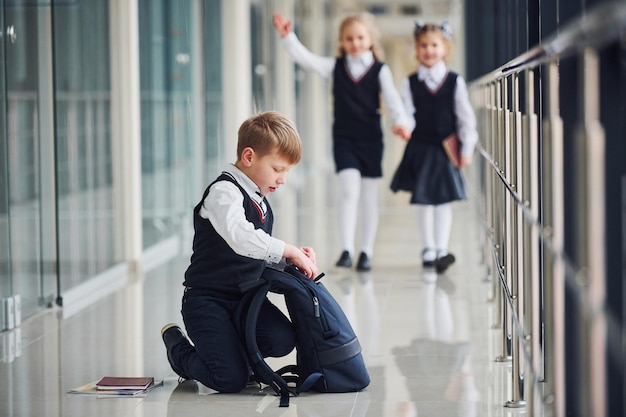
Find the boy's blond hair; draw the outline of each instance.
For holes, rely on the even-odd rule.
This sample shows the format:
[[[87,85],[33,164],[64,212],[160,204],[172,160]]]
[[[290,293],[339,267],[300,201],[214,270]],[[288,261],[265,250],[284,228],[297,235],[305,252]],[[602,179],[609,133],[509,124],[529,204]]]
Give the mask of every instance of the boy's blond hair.
[[[300,161],[302,153],[302,145],[300,137],[293,122],[279,112],[269,111],[252,116],[242,123],[238,131],[237,161],[241,158],[242,151],[247,147],[252,148],[259,156],[264,156],[276,151],[289,162],[294,165]]]

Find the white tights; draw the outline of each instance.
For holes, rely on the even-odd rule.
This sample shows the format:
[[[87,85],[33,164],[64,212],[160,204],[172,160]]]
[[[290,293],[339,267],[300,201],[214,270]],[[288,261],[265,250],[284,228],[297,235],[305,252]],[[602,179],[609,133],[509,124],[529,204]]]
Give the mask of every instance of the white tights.
[[[351,255],[355,255],[355,246],[354,242],[357,219],[360,213],[361,229],[361,251],[372,257],[377,230],[379,213],[377,198],[378,180],[374,178],[363,178],[357,169],[349,168],[339,171],[338,176],[340,189],[339,204],[339,225],[340,237],[343,249],[349,251]]]
[[[448,253],[448,247],[452,223],[452,207],[450,203],[436,205],[417,205],[417,213],[423,244],[423,249],[432,249],[436,250],[436,255],[441,256]],[[424,258],[431,258],[430,254]],[[433,252],[433,259],[435,255]]]

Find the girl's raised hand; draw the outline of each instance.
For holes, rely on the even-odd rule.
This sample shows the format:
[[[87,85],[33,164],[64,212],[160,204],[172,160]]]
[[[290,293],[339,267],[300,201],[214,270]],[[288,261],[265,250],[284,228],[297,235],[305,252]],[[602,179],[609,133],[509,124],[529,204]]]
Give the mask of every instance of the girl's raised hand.
[[[291,31],[291,22],[285,18],[282,14],[276,12],[273,16],[273,23],[275,27],[279,33],[281,37],[287,36]]]

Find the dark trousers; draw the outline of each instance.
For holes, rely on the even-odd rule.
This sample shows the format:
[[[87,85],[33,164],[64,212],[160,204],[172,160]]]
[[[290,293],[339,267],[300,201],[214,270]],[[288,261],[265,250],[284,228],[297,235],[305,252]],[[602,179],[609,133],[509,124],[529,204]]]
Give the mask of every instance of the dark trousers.
[[[237,312],[240,301],[229,301],[216,298],[200,291],[189,290],[184,293],[182,304],[182,314],[187,333],[193,344],[181,343],[172,350],[173,360],[185,375],[219,392],[238,392],[245,388],[249,380],[250,370],[244,345],[240,336]],[[296,337],[293,326],[286,316],[267,299],[260,311],[257,327],[257,343],[261,352],[264,357],[281,357],[290,353],[295,347]]]

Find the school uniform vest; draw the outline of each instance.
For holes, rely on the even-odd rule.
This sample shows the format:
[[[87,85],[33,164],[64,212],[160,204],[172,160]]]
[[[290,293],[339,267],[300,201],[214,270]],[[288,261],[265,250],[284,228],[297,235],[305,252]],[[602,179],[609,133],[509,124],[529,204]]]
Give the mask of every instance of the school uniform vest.
[[[207,187],[200,202],[194,207],[194,227],[193,252],[190,265],[185,273],[185,279],[183,285],[196,289],[204,289],[209,294],[230,299],[240,298],[239,284],[246,281],[259,279],[266,265],[266,261],[238,255],[217,232],[209,220],[200,216],[200,209],[212,185],[219,181],[230,181],[239,188],[244,198],[243,203],[246,217],[255,227],[271,235],[273,224],[273,214],[269,203],[265,200],[266,212],[264,217],[261,210],[242,187],[229,175],[222,173],[214,182]]]
[[[432,91],[427,88],[424,82],[419,80],[416,72],[409,76],[410,87],[415,108],[416,109],[414,115],[416,124],[412,136],[412,140],[434,144],[439,144],[448,136],[456,131],[456,122],[454,101],[454,97],[456,85],[457,74],[449,71],[447,76],[440,87],[437,91]]]
[[[336,60],[333,76],[334,116],[333,127],[333,138],[355,138],[361,140],[375,140],[382,141],[382,133],[379,110],[380,104],[380,92],[379,73],[383,64],[375,60],[369,70],[359,80],[354,80],[349,73],[345,57],[341,57]]]

